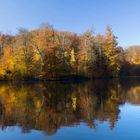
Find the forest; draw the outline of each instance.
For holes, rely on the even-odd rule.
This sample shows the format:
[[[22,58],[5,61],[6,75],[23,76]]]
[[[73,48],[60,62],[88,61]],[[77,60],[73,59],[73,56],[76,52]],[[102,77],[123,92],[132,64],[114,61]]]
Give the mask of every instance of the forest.
[[[16,35],[5,34],[1,33],[0,36],[0,80],[60,80],[84,78],[88,78],[92,79],[97,78],[114,78],[118,77],[139,76],[140,74],[140,46],[132,46],[126,49],[118,45],[117,37],[114,34],[112,30],[109,26],[107,27],[104,35],[100,34],[95,34],[92,30],[88,30],[82,34],[78,34],[71,32],[59,31],[55,29],[50,24],[46,24],[37,29],[29,31],[23,28],[19,29]]]

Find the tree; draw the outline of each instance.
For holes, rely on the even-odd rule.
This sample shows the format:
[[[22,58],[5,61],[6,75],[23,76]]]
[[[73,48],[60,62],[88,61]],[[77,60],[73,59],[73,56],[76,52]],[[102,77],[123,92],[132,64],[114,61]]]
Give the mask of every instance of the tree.
[[[93,77],[93,72],[96,60],[97,60],[97,56],[96,52],[97,50],[93,34],[93,32],[94,31],[90,30],[86,32],[81,36],[81,41],[79,53],[79,71],[82,75],[82,73],[87,76],[92,77]]]
[[[107,67],[107,75],[105,76],[109,76],[113,77],[116,76],[114,77],[118,76],[118,75],[120,68],[119,63],[117,61],[118,54],[117,51],[117,44],[118,44],[116,39],[117,39],[115,35],[114,37],[114,35],[111,28],[109,27],[107,27],[106,31],[105,40],[103,48],[104,55],[106,59]]]

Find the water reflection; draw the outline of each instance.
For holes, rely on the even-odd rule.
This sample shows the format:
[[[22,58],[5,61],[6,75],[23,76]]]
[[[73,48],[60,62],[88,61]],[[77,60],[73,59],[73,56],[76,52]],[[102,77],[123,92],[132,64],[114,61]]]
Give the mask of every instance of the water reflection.
[[[140,82],[135,80],[111,81],[107,81],[97,80],[93,82],[78,83],[74,84],[66,83],[31,83],[25,84],[3,83],[0,84],[0,126],[2,130],[6,129],[9,126],[19,126],[23,133],[28,133],[32,130],[36,130],[43,131],[47,135],[51,135],[55,134],[58,129],[65,126],[72,126],[79,125],[81,121],[85,123],[89,126],[87,127],[96,129],[99,122],[109,122],[110,129],[113,129],[121,117],[119,116],[120,112],[119,106],[124,104],[126,102],[133,104],[140,104]]]

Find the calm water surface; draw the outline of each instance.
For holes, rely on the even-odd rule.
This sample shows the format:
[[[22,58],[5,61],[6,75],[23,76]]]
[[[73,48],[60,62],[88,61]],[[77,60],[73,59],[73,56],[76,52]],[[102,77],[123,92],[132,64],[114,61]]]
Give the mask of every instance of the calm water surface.
[[[115,81],[109,81],[97,80],[93,82],[90,81],[82,83],[38,83],[19,84],[9,83],[0,83],[0,139],[5,140],[49,140],[139,140],[140,138],[140,80],[128,79],[129,80]]]

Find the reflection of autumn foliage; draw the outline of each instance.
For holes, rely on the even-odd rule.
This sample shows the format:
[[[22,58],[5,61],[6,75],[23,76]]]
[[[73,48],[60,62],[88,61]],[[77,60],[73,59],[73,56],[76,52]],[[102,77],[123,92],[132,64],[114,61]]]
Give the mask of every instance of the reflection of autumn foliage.
[[[40,83],[36,84],[29,84],[17,85],[9,83],[8,85],[2,84],[0,86],[0,124],[2,129],[8,126],[13,126],[17,125],[21,127],[23,132],[28,132],[32,129],[43,131],[48,135],[50,135],[54,133],[61,127],[74,125],[78,125],[82,121],[86,123],[90,127],[96,128],[98,124],[97,120],[102,122],[109,121],[111,130],[115,125],[116,121],[118,120],[119,110],[119,105],[123,103],[127,100],[133,103],[139,103],[139,87],[131,87],[130,91],[129,88],[124,88],[117,82],[109,82],[97,80],[95,83],[91,82],[84,83],[78,84],[65,84],[61,83],[57,84],[53,83],[41,84]]]
[[[133,103],[134,104],[140,104],[140,86],[135,86],[137,87],[132,87],[129,91],[127,96],[128,100],[129,101]]]

